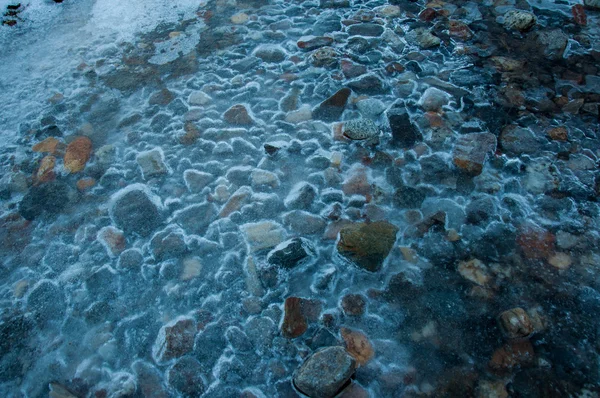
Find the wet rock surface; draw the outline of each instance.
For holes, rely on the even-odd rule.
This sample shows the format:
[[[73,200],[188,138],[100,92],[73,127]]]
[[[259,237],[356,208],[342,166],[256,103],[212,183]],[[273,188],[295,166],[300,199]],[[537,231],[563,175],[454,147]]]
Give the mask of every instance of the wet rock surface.
[[[319,397],[495,397],[597,396],[600,389],[598,351],[600,192],[598,119],[600,99],[599,6],[596,1],[442,2],[324,0],[303,2],[263,1],[168,2],[156,0],[126,2],[81,0],[77,2],[41,2],[3,5],[0,30],[0,132],[4,140],[0,149],[0,396],[131,397],[291,397],[299,395]]]

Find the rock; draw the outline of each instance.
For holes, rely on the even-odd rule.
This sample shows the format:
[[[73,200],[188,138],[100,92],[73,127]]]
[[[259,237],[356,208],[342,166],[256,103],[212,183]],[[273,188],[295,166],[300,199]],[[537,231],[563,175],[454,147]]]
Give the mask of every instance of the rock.
[[[150,241],[150,250],[155,259],[160,260],[171,258],[178,258],[187,252],[187,248],[183,231],[174,225],[170,225],[165,229],[158,232],[154,235]]]
[[[340,231],[340,236],[337,246],[338,253],[361,268],[371,272],[376,272],[380,270],[385,259],[391,250],[395,242],[398,227],[385,221],[379,221],[372,223],[360,223],[344,227]]]
[[[568,133],[566,128],[564,127],[556,127],[548,130],[547,134],[552,140],[561,141],[567,141],[568,139]]]
[[[39,183],[49,182],[55,179],[56,175],[54,171],[54,168],[56,164],[56,159],[53,155],[48,155],[41,159],[40,164],[35,176],[35,180]]]
[[[342,133],[344,136],[352,140],[367,140],[375,138],[379,135],[380,132],[378,127],[372,120],[368,119],[353,119],[345,122],[343,126]]]
[[[303,312],[302,306],[304,300],[297,297],[289,297],[285,300],[284,307],[284,317],[281,330],[283,336],[290,339],[296,338],[305,333],[308,327],[307,320]]]
[[[348,99],[351,93],[351,90],[347,88],[342,88],[315,108],[312,113],[313,119],[322,120],[328,122],[338,121],[342,115]]]
[[[284,49],[277,45],[260,45],[254,50],[253,55],[261,59],[266,62],[277,63],[284,61],[286,57],[286,53]]]
[[[488,270],[487,266],[477,259],[471,259],[473,260],[459,262],[457,270],[461,276],[470,281],[480,286],[485,286],[491,281],[491,276]]]
[[[362,75],[367,72],[367,67],[363,65],[356,64],[348,60],[344,59],[340,61],[341,70],[345,77],[351,79]]]
[[[267,262],[272,265],[278,266],[283,268],[290,269],[295,267],[307,261],[316,256],[316,251],[311,243],[306,239],[297,237],[278,244],[273,250],[268,253],[267,258]]]
[[[534,331],[534,327],[526,311],[521,308],[517,307],[501,313],[498,318],[499,325],[505,336],[510,339],[523,338],[527,337]]]
[[[371,192],[371,184],[369,181],[367,170],[363,167],[357,167],[350,170],[347,177],[343,182],[342,186],[342,190],[345,195],[353,195],[357,194],[362,195],[369,195]]]
[[[313,185],[306,182],[300,182],[293,186],[290,192],[284,201],[285,206],[289,209],[306,209],[310,208],[317,194],[317,189]]]
[[[248,21],[249,17],[248,14],[241,12],[240,13],[234,14],[230,19],[233,24],[242,24]]]
[[[496,149],[496,136],[490,133],[470,133],[459,136],[453,151],[453,162],[456,166],[473,176],[481,175],[482,169],[488,155],[494,153]]]
[[[149,105],[158,105],[165,106],[175,99],[175,94],[166,88],[152,94],[149,99]]]
[[[294,384],[299,391],[311,398],[332,398],[347,382],[354,372],[356,367],[356,362],[346,351],[343,347],[328,347],[320,350],[311,355],[301,366],[296,372],[293,378]]]
[[[241,104],[237,104],[229,108],[223,115],[224,120],[231,124],[236,125],[245,126],[254,124],[254,120],[250,116],[245,106]]]
[[[178,359],[167,371],[167,378],[168,384],[185,397],[194,398],[198,398],[204,394],[206,387],[202,375],[202,368],[199,362],[194,358],[188,356]]]
[[[562,58],[568,43],[569,37],[562,29],[554,29],[554,30],[538,32],[536,36],[536,40],[545,57],[551,60],[559,60]]]
[[[219,218],[223,218],[227,217],[232,213],[241,209],[241,208],[248,200],[251,196],[252,192],[250,188],[246,186],[242,186],[230,196],[227,202],[223,206],[219,213]]]
[[[448,21],[449,32],[450,36],[458,40],[467,41],[473,37],[473,33],[466,23],[459,21],[453,20]]]
[[[364,118],[376,118],[384,112],[386,108],[385,104],[381,101],[377,99],[371,98],[367,98],[356,103],[356,107]]]
[[[290,228],[295,232],[299,234],[321,234],[325,229],[327,222],[321,217],[302,210],[294,210],[283,215],[284,224]]]
[[[537,19],[535,15],[529,12],[521,10],[509,10],[504,16],[504,20],[503,24],[506,29],[519,31],[520,32],[525,32],[529,30],[537,23]]]
[[[295,124],[310,120],[312,120],[313,116],[312,111],[309,105],[305,104],[298,109],[290,112],[286,115],[285,120],[286,122]]]
[[[531,130],[527,128],[520,127],[516,125],[508,125],[502,132],[500,136],[500,143],[501,147],[507,154],[516,155],[520,155],[526,153],[532,153],[537,151],[540,145],[540,144]]]
[[[387,18],[392,18],[397,17],[401,15],[401,9],[399,6],[395,5],[386,5],[382,6],[376,7],[374,9],[376,15],[379,16]]]
[[[44,153],[56,154],[58,149],[62,146],[64,147],[63,143],[54,137],[49,137],[34,145],[31,149],[35,152]]]
[[[10,213],[0,216],[0,249],[4,250],[8,252],[13,251],[19,251],[29,244],[31,237],[31,233],[34,228],[31,222],[27,220],[18,213]]]
[[[347,31],[350,36],[357,36],[355,35],[361,36],[374,37],[381,36],[384,31],[383,26],[373,23],[360,23],[358,24],[353,24],[348,27]]]
[[[317,49],[311,53],[309,57],[309,61],[313,66],[318,67],[334,67],[338,62],[340,55],[335,49],[331,47],[326,46]]]
[[[449,103],[450,97],[447,93],[441,90],[434,87],[430,87],[423,93],[419,101],[419,105],[426,111],[439,112],[443,106]]]
[[[507,343],[503,346],[497,349],[492,355],[492,357],[488,365],[490,369],[498,373],[503,374],[507,373],[519,366],[525,366],[534,363],[535,355],[533,347],[529,340],[514,340]]]
[[[182,356],[193,350],[195,337],[198,330],[194,319],[185,317],[180,317],[163,326],[160,330],[153,347],[152,352],[153,359],[160,364]]]
[[[302,36],[297,42],[297,46],[302,49],[307,51],[311,51],[319,48],[331,45],[333,43],[334,39],[330,37],[320,36]]]
[[[438,37],[434,35],[428,30],[424,28],[418,28],[411,31],[406,34],[406,40],[410,43],[418,46],[423,49],[427,49],[438,46],[440,45],[441,41]]]
[[[202,91],[193,91],[188,98],[188,102],[190,105],[197,106],[202,106],[210,104],[212,102],[212,98],[208,95]]]
[[[157,370],[154,366],[147,362],[142,360],[137,360],[131,365],[132,369],[136,376],[137,380],[137,391],[143,396],[147,398],[168,398],[170,395],[168,390],[162,381],[162,373]]]
[[[203,235],[210,224],[213,221],[218,217],[218,210],[215,204],[210,202],[202,203],[188,206],[183,209],[176,211],[173,215],[173,220],[177,223],[189,234]]]
[[[570,255],[566,253],[557,253],[553,255],[548,259],[549,264],[558,269],[563,270],[568,269],[572,264],[572,260]]]
[[[495,381],[484,380],[480,380],[475,391],[475,398],[509,398],[509,395],[506,389],[505,382],[501,380]]]
[[[351,316],[360,316],[364,314],[366,305],[366,299],[363,295],[359,294],[346,294],[341,301],[341,306],[344,314]]]
[[[341,328],[340,331],[342,337],[345,343],[347,352],[356,360],[359,365],[364,366],[374,357],[374,350],[372,345],[368,338],[361,332],[347,328]]]
[[[398,147],[405,148],[409,148],[415,145],[417,142],[422,140],[422,136],[416,126],[412,123],[408,114],[405,108],[393,108],[388,111],[387,115],[392,135],[392,139],[391,144]]]
[[[135,233],[143,236],[147,236],[162,223],[162,217],[160,213],[162,206],[158,197],[151,193],[148,187],[142,184],[132,184],[114,194],[111,198],[109,206],[109,214],[115,225],[126,233]]]
[[[423,202],[426,198],[426,194],[422,190],[406,186],[402,186],[396,190],[392,199],[394,205],[399,208],[420,208]]]
[[[347,83],[347,86],[357,93],[362,94],[374,95],[381,94],[385,94],[387,91],[383,81],[377,76],[373,74],[368,74],[358,78]]]
[[[139,270],[144,260],[142,253],[139,249],[127,249],[122,252],[119,257],[117,265],[117,269],[123,271],[132,271]]]
[[[147,180],[152,177],[159,175],[168,174],[168,169],[164,162],[164,154],[161,148],[155,148],[148,151],[141,152],[137,155],[136,160],[138,164],[143,175],[143,178]]]
[[[108,226],[103,228],[98,232],[97,237],[98,241],[104,246],[107,252],[110,257],[115,257],[125,250],[126,246],[126,239],[122,231],[118,229],[111,226]]]
[[[70,190],[69,186],[62,182],[56,181],[52,181],[40,185],[32,186],[20,202],[18,207],[20,215],[27,220],[32,220],[38,217],[44,213],[56,214],[63,210],[69,202],[70,194]]]
[[[277,188],[280,184],[279,179],[276,174],[266,170],[257,169],[252,172],[250,176],[252,185],[254,187],[268,186],[272,188]]]
[[[265,221],[261,222],[244,224],[239,228],[244,234],[251,252],[261,251],[259,250],[269,249],[276,246],[284,240],[286,235],[285,229],[279,224],[271,221]]]
[[[530,224],[525,224],[520,227],[518,236],[517,237],[517,244],[522,254],[528,259],[536,260],[537,259],[546,259],[555,253],[555,238],[553,234],[546,230],[532,223]]]
[[[212,174],[191,169],[189,169],[184,171],[183,176],[186,185],[189,191],[193,193],[198,193],[202,191],[208,184],[214,180],[214,176]]]
[[[56,382],[52,382],[50,383],[49,384],[49,398],[77,398],[77,395],[74,394],[68,389],[64,386]],[[62,0],[61,1],[57,1],[55,0],[55,2],[61,2]]]
[[[51,320],[59,320],[64,316],[66,308],[65,296],[59,286],[54,282],[48,279],[42,279],[30,289],[26,298],[26,304],[27,310],[33,313],[36,320],[43,322]]]
[[[92,143],[90,139],[84,136],[82,136],[74,139],[67,147],[64,157],[64,167],[71,173],[76,173],[83,170],[90,157],[92,147]]]

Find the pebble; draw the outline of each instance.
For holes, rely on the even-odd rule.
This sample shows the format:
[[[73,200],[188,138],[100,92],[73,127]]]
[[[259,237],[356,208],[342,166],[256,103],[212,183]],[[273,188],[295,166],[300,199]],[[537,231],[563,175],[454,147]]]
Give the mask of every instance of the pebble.
[[[457,269],[460,275],[466,279],[480,286],[484,286],[488,285],[491,280],[491,276],[486,265],[484,265],[481,261],[477,259],[472,260],[459,262]]]
[[[276,174],[269,171],[257,169],[250,174],[251,182],[253,187],[268,186],[274,188],[280,185],[279,179]]]
[[[154,360],[158,363],[163,363],[182,356],[192,351],[194,346],[194,341],[197,330],[195,319],[184,317],[180,317],[168,323],[161,328],[152,349],[152,355]]]
[[[243,224],[240,229],[244,234],[251,251],[253,252],[272,248],[276,246],[280,243],[285,240],[286,234],[285,229],[280,224],[270,221],[263,221],[263,222]]]
[[[330,97],[317,106],[313,111],[313,115],[314,119],[321,120],[328,122],[331,122],[339,120],[343,113],[348,99],[351,94],[351,90],[347,88],[342,88]]]
[[[358,35],[359,36],[374,37],[381,36],[385,29],[380,25],[372,23],[358,23],[360,24],[355,24],[348,27],[347,31],[350,36],[354,36]]]
[[[510,30],[516,30],[520,32],[525,32],[531,29],[537,23],[537,19],[535,15],[529,12],[521,10],[509,10],[504,16],[504,21],[503,23],[505,27]]]
[[[363,366],[373,359],[375,352],[373,347],[367,336],[360,331],[347,328],[341,328],[340,331],[343,341],[344,340],[347,351],[356,361],[360,366]]]
[[[24,196],[18,205],[18,209],[21,216],[27,220],[32,220],[40,216],[45,213],[56,214],[62,211],[68,205],[71,190],[65,183],[58,181],[52,181],[31,187]]]
[[[490,133],[471,133],[461,135],[456,142],[453,152],[453,164],[471,175],[476,176],[481,174],[486,160],[492,154],[496,151],[496,136]]]
[[[164,154],[161,148],[155,148],[148,151],[140,152],[136,158],[138,164],[143,175],[143,178],[147,180],[152,177],[159,175],[168,174],[168,169],[164,162]]]
[[[406,36],[407,41],[413,44],[418,46],[422,49],[428,49],[439,46],[441,42],[440,38],[434,35],[428,30],[424,28],[418,28],[409,32]]]
[[[517,307],[501,313],[498,318],[500,327],[507,338],[511,339],[528,337],[534,330],[533,325],[526,311],[521,308]]]
[[[234,14],[230,19],[233,24],[242,24],[246,23],[249,19],[249,18],[248,14],[244,13],[236,13],[238,14]]]
[[[261,59],[266,62],[277,63],[284,61],[287,56],[285,50],[281,47],[277,45],[260,45],[254,50],[253,55]]]
[[[380,270],[385,259],[388,255],[395,243],[398,227],[386,221],[378,221],[370,224],[364,223],[360,223],[347,226],[341,229],[339,235],[339,240],[337,244],[337,249],[340,254],[362,269],[372,272],[376,272]]]
[[[289,209],[309,209],[313,203],[317,195],[317,190],[315,186],[306,182],[301,182],[294,185],[288,194],[284,201],[285,206]]]
[[[342,132],[344,136],[350,139],[355,140],[366,140],[374,138],[379,135],[379,129],[373,121],[369,119],[353,119],[355,120],[350,120],[344,123]]]
[[[148,187],[142,184],[133,184],[115,193],[111,198],[109,210],[111,218],[116,226],[127,234],[134,233],[144,236],[150,235],[162,222],[160,199],[150,192]]]
[[[249,114],[245,106],[241,104],[237,104],[229,108],[223,115],[224,120],[233,125],[246,126],[254,124],[254,121]]]
[[[311,51],[319,48],[329,46],[333,43],[334,39],[330,37],[324,36],[304,36],[297,40],[297,46],[302,49],[307,51]]]
[[[269,264],[288,269],[296,267],[316,256],[316,251],[313,245],[306,238],[294,238],[279,244],[268,253],[267,257],[267,261]]]
[[[64,157],[64,167],[71,173],[76,173],[81,171],[85,168],[86,164],[90,158],[92,147],[92,143],[90,139],[86,137],[77,137],[68,144]]]
[[[212,102],[212,98],[207,94],[202,91],[195,91],[190,94],[188,98],[188,102],[190,105],[197,106],[204,106],[209,104]]]
[[[312,354],[302,365],[296,372],[293,379],[295,387],[304,394],[312,398],[330,398],[334,397],[344,384],[347,382],[354,372],[356,367],[356,361],[346,351],[343,347],[335,346],[321,349]]]
[[[424,92],[419,101],[419,104],[424,110],[429,111],[436,112],[440,111],[443,106],[448,104],[450,97],[447,93],[434,87],[430,87]]]

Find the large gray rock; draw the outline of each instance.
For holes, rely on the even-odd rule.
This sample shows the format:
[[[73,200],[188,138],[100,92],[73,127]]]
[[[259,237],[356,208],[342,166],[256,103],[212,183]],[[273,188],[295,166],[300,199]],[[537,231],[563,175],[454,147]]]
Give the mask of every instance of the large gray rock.
[[[306,395],[312,398],[327,398],[334,397],[349,379],[354,372],[356,366],[356,362],[352,356],[350,356],[344,348],[339,346],[325,348],[318,351],[313,354],[303,363],[294,376],[293,380],[297,389]]]
[[[218,209],[212,202],[205,202],[200,204],[191,205],[181,210],[177,211],[174,215],[174,220],[189,234],[203,235],[212,221],[216,220],[218,213]]]
[[[161,204],[160,200],[156,195],[152,194],[149,188],[142,184],[133,184],[115,193],[111,199],[109,213],[115,225],[126,233],[136,233],[143,236],[147,236],[162,223],[162,217],[160,212]]]

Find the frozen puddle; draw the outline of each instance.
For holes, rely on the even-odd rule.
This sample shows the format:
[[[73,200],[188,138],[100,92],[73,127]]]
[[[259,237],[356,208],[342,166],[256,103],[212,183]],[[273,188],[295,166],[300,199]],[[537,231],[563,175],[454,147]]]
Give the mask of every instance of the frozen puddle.
[[[0,0],[0,133],[4,141],[0,149],[0,395],[7,397],[529,397],[596,396],[600,393],[599,332],[597,318],[600,311],[598,197],[600,190],[598,121],[600,98],[597,39],[600,5],[591,0],[581,7],[572,2],[440,2],[316,0],[293,2],[252,0],[199,2],[195,1],[33,1],[24,3]]]

